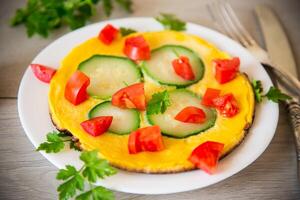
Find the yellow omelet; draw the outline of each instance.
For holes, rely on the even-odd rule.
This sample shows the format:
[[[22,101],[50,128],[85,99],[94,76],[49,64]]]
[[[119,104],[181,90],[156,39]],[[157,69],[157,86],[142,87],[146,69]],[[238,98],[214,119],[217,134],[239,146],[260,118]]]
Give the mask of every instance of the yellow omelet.
[[[237,100],[239,107],[239,111],[237,115],[231,118],[225,118],[218,114],[214,126],[198,134],[180,139],[163,136],[163,140],[165,148],[163,151],[155,152],[141,152],[137,154],[128,154],[128,135],[119,135],[111,133],[106,133],[96,137],[91,136],[84,131],[80,125],[80,123],[88,119],[87,113],[96,105],[104,101],[92,97],[80,104],[75,106],[66,100],[64,96],[64,92],[66,84],[71,75],[77,70],[79,64],[85,60],[96,54],[120,56],[125,57],[123,53],[123,48],[126,37],[120,37],[110,45],[105,45],[95,37],[90,39],[73,49],[63,60],[60,67],[51,81],[49,95],[48,97],[51,117],[56,127],[61,130],[66,130],[79,139],[82,147],[86,150],[90,150],[97,149],[103,158],[107,159],[113,166],[130,171],[149,173],[169,173],[185,171],[195,169],[195,166],[187,160],[194,148],[206,141],[216,141],[224,144],[222,156],[225,156],[237,146],[238,146],[245,136],[253,120],[255,104],[254,95],[251,84],[245,74],[240,73],[231,81],[225,84],[219,84],[214,77],[213,72],[212,59],[229,58],[229,55],[219,50],[214,46],[206,41],[196,36],[180,32],[169,31],[137,33],[145,38],[151,49],[154,49],[169,44],[184,46],[192,50],[202,59],[205,66],[205,70],[203,78],[198,82],[186,88],[202,97],[207,87],[219,89],[224,93],[232,93]],[[147,101],[150,99],[152,94],[159,91],[172,88],[172,86],[162,86],[149,78],[145,76],[144,81],[145,92]],[[149,125],[143,112],[141,115],[141,128]]]

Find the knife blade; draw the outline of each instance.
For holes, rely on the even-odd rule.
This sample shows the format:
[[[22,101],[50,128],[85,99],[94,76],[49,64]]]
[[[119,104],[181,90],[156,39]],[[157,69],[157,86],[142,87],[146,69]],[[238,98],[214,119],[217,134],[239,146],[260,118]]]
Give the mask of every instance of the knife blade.
[[[290,73],[297,78],[297,70],[294,58],[292,53],[291,48],[286,35],[278,19],[275,15],[271,8],[261,5],[255,8],[255,10],[260,23],[263,34],[268,52],[272,62],[278,67],[285,71]],[[285,102],[287,111],[288,111],[290,120],[292,127],[295,140],[296,152],[297,153],[298,179],[300,182],[300,110],[299,95],[293,97],[293,99]],[[278,87],[285,92],[287,92],[280,77],[277,78]]]
[[[256,14],[258,18],[264,37],[265,42],[267,50],[272,61],[276,66],[278,68],[298,78],[297,68],[294,57],[288,40],[285,32],[282,26],[273,10],[269,7],[264,5],[260,5],[255,8]]]

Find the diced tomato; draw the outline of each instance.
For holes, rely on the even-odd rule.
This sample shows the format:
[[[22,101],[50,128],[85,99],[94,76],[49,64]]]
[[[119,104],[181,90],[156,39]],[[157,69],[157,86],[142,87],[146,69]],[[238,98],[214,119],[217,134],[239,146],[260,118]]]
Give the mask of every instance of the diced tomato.
[[[50,83],[51,80],[54,75],[55,75],[56,71],[56,70],[46,66],[38,64],[30,64],[32,70],[35,76],[41,81],[46,83]]]
[[[110,24],[107,24],[100,32],[98,36],[99,40],[103,42],[104,44],[109,45],[117,38],[119,31],[119,30]]]
[[[71,77],[68,81],[65,88],[65,98],[70,102],[75,105],[77,105],[81,103],[87,99],[88,97],[88,95],[86,91],[87,88],[90,83],[90,79],[83,73],[79,71],[76,71]]]
[[[81,124],[82,127],[86,132],[95,137],[100,135],[106,132],[109,128],[112,122],[113,118],[112,116],[99,116],[83,122]]]
[[[226,117],[231,117],[235,116],[238,112],[239,111],[238,104],[233,94],[229,93],[229,94],[224,95],[213,99],[213,103],[218,110],[219,110],[220,114]]]
[[[236,75],[239,70],[240,61],[238,57],[235,57],[231,59],[219,59],[212,61],[214,62],[215,70],[215,77],[217,81],[221,84],[228,82],[235,78]]]
[[[201,102],[201,104],[209,107],[213,107],[214,105],[212,100],[217,97],[219,97],[221,91],[217,89],[209,88],[207,88]]]
[[[189,58],[185,56],[180,56],[180,57],[172,61],[172,64],[173,68],[177,75],[178,75],[184,79],[187,80],[194,80],[195,78],[195,76],[192,69],[191,64],[190,66]]]
[[[189,160],[199,168],[212,175],[215,171],[222,151],[224,147],[224,144],[216,142],[210,141],[208,141],[201,144],[197,147],[194,149],[189,158]]]
[[[133,132],[129,135],[128,144],[128,149],[130,154],[134,154],[138,153],[142,151],[141,146],[139,139],[140,133],[139,131],[135,131]]]
[[[202,109],[192,106],[187,106],[189,107],[186,107],[178,113],[175,117],[176,120],[187,123],[202,123],[204,122],[206,118],[206,114],[205,113]]]
[[[146,106],[146,102],[144,90],[144,84],[142,83],[138,83],[131,85],[121,89],[115,93],[112,97],[112,105],[114,105],[121,108],[135,108],[139,110],[145,110]]]
[[[125,40],[125,45],[123,51],[126,56],[135,61],[140,60],[146,60],[150,59],[150,48],[144,37],[140,35],[141,36],[136,36],[130,37]]]
[[[141,128],[133,132],[129,135],[128,148],[130,154],[134,154],[143,151],[148,151],[152,152],[164,150],[164,146],[161,133],[160,128],[159,126],[151,126],[149,127]]]

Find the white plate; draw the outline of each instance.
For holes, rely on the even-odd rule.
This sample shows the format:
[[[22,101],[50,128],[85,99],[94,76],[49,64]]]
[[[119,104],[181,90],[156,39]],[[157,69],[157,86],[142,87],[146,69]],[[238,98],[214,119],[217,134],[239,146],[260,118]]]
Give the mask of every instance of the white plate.
[[[256,107],[255,119],[254,123],[244,141],[230,154],[220,161],[217,173],[213,175],[209,175],[200,170],[173,174],[157,175],[134,173],[119,170],[117,175],[110,177],[98,183],[111,189],[124,192],[143,194],[165,194],[186,191],[205,187],[218,182],[227,178],[242,170],[256,160],[268,146],[275,132],[278,119],[278,105],[268,101],[264,101]],[[48,85],[41,82],[36,79],[30,69],[27,69],[24,75],[20,85],[18,97],[18,108],[21,121],[27,135],[35,147],[45,141],[45,137],[48,132],[55,129],[50,120],[47,101]],[[51,44],[38,54],[38,55],[31,63],[40,63],[51,66],[59,66],[61,61],[73,47],[98,34],[99,30],[108,23],[118,26],[123,26],[133,28],[140,31],[153,31],[162,30],[162,26],[152,18],[128,18],[108,21],[90,25],[67,34]],[[266,72],[255,58],[252,57],[249,52],[237,43],[223,35],[217,32],[196,24],[188,23],[186,32],[197,35],[209,41],[218,47],[234,56],[240,57],[241,61],[241,71],[245,72],[249,75],[250,79],[262,80],[264,88],[268,88],[273,84]],[[78,157],[80,153],[70,150],[66,150],[57,154],[50,154],[42,153],[49,161],[59,168],[63,168],[67,164],[71,164],[80,167],[81,163]]]

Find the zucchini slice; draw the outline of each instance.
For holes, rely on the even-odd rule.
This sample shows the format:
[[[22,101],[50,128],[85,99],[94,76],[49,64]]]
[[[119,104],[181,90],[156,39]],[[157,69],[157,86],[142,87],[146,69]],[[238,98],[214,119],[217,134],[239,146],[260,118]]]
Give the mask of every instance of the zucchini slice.
[[[120,57],[104,55],[95,55],[90,58],[80,63],[78,69],[87,75],[90,79],[90,84],[87,90],[88,94],[94,98],[107,99],[111,97],[115,92],[124,87],[127,85],[125,84],[130,85],[141,81],[141,75],[140,71],[135,63],[129,59],[124,57]]]
[[[151,55],[151,59],[143,62],[143,71],[147,74],[153,79],[157,81],[162,84],[169,85],[177,86],[181,86],[181,87],[190,85],[197,82],[203,78],[204,72],[204,65],[200,57],[190,49],[183,46],[175,45],[165,45],[156,49],[152,50]],[[181,77],[177,75],[173,68],[172,63],[173,60],[180,56],[184,56],[188,57],[193,71],[195,76],[195,80],[186,80]]]
[[[128,134],[135,130],[139,128],[140,124],[140,113],[135,109],[122,109],[112,105],[110,101],[106,101],[97,105],[90,110],[88,114],[89,119],[100,116],[113,116],[113,120],[111,126],[109,127],[109,131],[113,133],[121,135]]]
[[[202,98],[200,98],[190,91],[185,89],[178,89],[169,92],[169,96],[171,104],[163,114],[153,114],[151,115],[147,113],[147,118],[150,124],[160,126],[161,130],[164,135],[176,138],[184,138],[193,135],[197,134],[206,130],[214,125],[216,120],[217,114],[215,110],[204,106],[200,104]],[[188,106],[193,106],[201,108],[205,112],[206,116],[206,121],[201,124],[185,123],[174,119],[177,114],[184,108]]]

